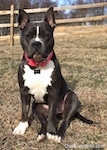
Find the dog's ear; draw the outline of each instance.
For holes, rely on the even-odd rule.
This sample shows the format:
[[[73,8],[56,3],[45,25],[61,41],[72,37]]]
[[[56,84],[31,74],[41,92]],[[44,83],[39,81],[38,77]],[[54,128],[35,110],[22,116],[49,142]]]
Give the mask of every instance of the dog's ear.
[[[50,7],[47,11],[45,15],[44,21],[48,22],[50,26],[54,29],[56,25],[55,21],[54,10],[53,12],[53,7]]]
[[[29,16],[23,9],[19,9],[19,13],[18,20],[19,28],[22,29],[23,29],[30,20]]]

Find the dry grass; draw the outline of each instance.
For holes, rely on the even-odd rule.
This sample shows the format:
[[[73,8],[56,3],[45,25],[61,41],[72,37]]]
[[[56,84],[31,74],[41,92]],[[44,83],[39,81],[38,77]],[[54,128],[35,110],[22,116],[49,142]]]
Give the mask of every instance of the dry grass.
[[[100,146],[105,145],[105,149],[107,149],[107,32],[107,26],[96,26],[94,27],[64,27],[56,28],[55,33],[55,37],[56,41],[55,50],[59,59],[61,66],[63,75],[65,76],[66,80],[70,82],[75,90],[79,98],[82,103],[82,108],[81,113],[85,116],[92,119],[97,122],[99,122],[99,124],[92,126],[85,124],[78,120],[74,120],[71,124],[66,133],[65,138],[61,144],[56,144],[47,140],[43,142],[38,144],[36,141],[36,136],[38,131],[40,127],[38,122],[35,120],[24,136],[13,136],[12,133],[13,128],[17,125],[20,119],[21,111],[21,104],[19,96],[19,91],[17,83],[17,73],[18,65],[20,61],[22,53],[21,47],[17,43],[12,49],[8,46],[1,44],[0,51],[0,76],[1,80],[0,85],[0,145],[0,149],[5,150],[58,150],[72,149],[74,145],[74,149],[78,150],[93,149],[93,147],[99,147],[102,149]]]

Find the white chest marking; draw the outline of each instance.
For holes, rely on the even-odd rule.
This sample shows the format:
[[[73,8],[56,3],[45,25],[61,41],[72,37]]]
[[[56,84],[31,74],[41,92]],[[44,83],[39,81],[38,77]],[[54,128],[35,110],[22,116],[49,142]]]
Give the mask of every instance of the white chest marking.
[[[41,67],[40,74],[36,73],[38,74],[34,74],[34,70],[31,69],[28,65],[24,65],[24,69],[25,73],[23,75],[24,82],[24,86],[28,87],[29,89],[29,93],[33,95],[34,95],[35,98],[37,102],[43,102],[43,97],[47,92],[47,87],[48,85],[51,86],[51,82],[52,80],[51,76],[55,66],[54,65],[53,61],[51,60],[50,60],[45,67]]]

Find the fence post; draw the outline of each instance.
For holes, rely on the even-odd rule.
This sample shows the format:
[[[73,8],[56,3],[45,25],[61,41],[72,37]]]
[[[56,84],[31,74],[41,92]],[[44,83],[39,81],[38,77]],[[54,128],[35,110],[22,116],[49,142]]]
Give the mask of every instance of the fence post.
[[[14,5],[11,5],[11,9],[10,18],[10,26],[11,24],[10,29],[10,46],[13,46],[14,44]]]

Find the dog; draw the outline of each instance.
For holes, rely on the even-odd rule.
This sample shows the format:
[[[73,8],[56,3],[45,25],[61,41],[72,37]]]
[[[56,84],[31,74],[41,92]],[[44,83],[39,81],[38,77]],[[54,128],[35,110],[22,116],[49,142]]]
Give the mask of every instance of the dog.
[[[16,128],[14,129],[13,134],[15,135],[19,134],[23,135],[29,126],[29,118],[28,116],[30,107],[31,97],[33,97],[34,101],[32,105],[32,113],[31,115],[33,119],[38,118],[41,124],[41,128],[39,134],[38,132],[37,141],[39,142],[46,138],[53,141],[57,143],[61,142],[69,125],[73,118],[78,118],[84,122],[92,125],[93,121],[87,119],[80,115],[79,110],[81,104],[76,94],[68,85],[63,77],[61,73],[60,65],[56,56],[54,49],[54,38],[53,33],[56,25],[53,7],[50,7],[45,14],[43,21],[31,21],[29,16],[24,10],[20,9],[19,12],[18,22],[21,33],[21,39],[20,41],[24,52],[21,63],[19,66],[18,75],[18,81],[20,89],[20,93],[22,104],[22,115],[21,120]],[[62,123],[58,129],[58,120],[62,119]]]

